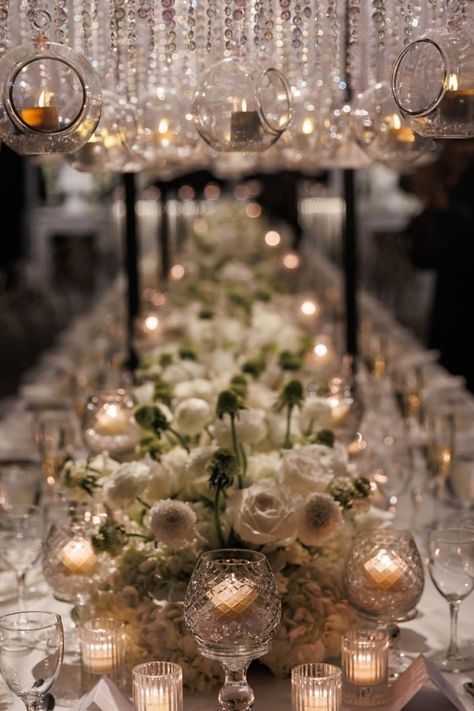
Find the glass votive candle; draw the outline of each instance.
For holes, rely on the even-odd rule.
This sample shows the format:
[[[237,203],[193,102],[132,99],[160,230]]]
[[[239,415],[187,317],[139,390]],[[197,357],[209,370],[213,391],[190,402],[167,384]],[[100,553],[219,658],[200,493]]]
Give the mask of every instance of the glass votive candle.
[[[341,711],[341,699],[342,677],[341,670],[335,666],[323,663],[308,663],[294,667],[291,672],[292,706],[293,711]]]
[[[388,697],[388,675],[389,641],[387,633],[383,630],[349,630],[342,638],[341,660],[343,677],[343,698],[345,703],[356,705],[375,705],[384,704]]]
[[[125,642],[124,623],[111,618],[95,618],[82,622],[79,628],[79,632],[83,686],[87,687],[94,684],[97,676],[106,675],[112,678],[118,683],[122,682],[125,654]]]
[[[134,711],[182,711],[183,705],[182,668],[177,664],[164,661],[153,661],[137,665],[132,672],[133,697]]]

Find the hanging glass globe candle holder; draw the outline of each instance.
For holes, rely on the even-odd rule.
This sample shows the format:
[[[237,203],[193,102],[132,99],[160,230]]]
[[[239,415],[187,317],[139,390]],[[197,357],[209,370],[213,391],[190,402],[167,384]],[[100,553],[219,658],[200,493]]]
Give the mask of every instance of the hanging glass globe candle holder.
[[[239,57],[227,57],[211,66],[204,74],[200,86],[194,96],[192,111],[195,127],[205,142],[217,151],[230,152],[263,151],[275,143],[289,125],[292,117],[290,88],[283,74],[276,69],[271,67],[262,70],[244,62]]]
[[[103,94],[103,100],[100,120],[95,131],[89,140],[78,150],[68,156],[68,161],[77,170],[85,172],[122,172],[133,156],[130,148],[136,136],[137,129],[135,111],[132,106],[117,99],[112,92],[105,90]]]
[[[399,169],[416,164],[425,154],[435,150],[435,144],[430,140],[418,135],[406,122],[393,98],[390,86],[387,82],[379,82],[358,96],[353,103],[352,110],[353,123],[356,136],[359,144],[372,160],[381,162],[393,169]]]
[[[356,140],[351,114],[352,108],[341,95],[328,100],[320,109],[319,141],[320,145],[318,156],[318,163],[321,168],[344,169],[356,169],[368,167],[372,161],[369,157],[361,148]]]
[[[116,390],[102,392],[92,396],[87,403],[82,419],[82,436],[87,449],[93,454],[98,454],[103,451],[107,451],[111,457],[120,460],[129,458],[132,454],[141,437],[141,431],[134,419],[134,414],[136,403],[132,395],[120,387]]]
[[[134,153],[150,164],[164,159],[171,161],[189,158],[197,141],[197,136],[193,126],[190,110],[185,100],[175,91],[159,87],[142,96],[138,102],[138,120],[137,135],[133,147]]]
[[[51,16],[46,11],[36,10],[32,21],[33,29],[37,33],[30,44],[24,44],[7,52],[0,61],[0,139],[19,154],[67,153],[77,149],[87,142],[94,131],[100,118],[101,104],[101,91],[99,81],[89,62],[69,48],[58,43],[50,42],[45,34],[51,23]]]
[[[457,28],[451,28],[433,32],[412,42],[401,52],[394,65],[392,76],[392,87],[394,98],[407,122],[419,135],[432,138],[466,138],[474,136],[474,43],[471,36],[464,30]]]

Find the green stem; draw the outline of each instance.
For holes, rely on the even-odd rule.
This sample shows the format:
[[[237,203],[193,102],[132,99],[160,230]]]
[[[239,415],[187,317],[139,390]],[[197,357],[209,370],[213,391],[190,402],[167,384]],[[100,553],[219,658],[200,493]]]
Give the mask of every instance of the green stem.
[[[144,501],[140,496],[136,496],[136,500],[141,504],[148,510],[152,509],[151,508],[151,505]]]
[[[223,548],[225,547],[225,543],[222,531],[221,526],[219,511],[219,501],[221,490],[219,487],[216,490],[214,501],[214,519],[216,535],[220,546]]]
[[[283,444],[283,449],[288,449],[292,448],[291,435],[291,418],[293,406],[288,404],[287,414],[287,418],[285,438]]]
[[[132,533],[126,533],[127,538],[139,538],[147,542],[150,542],[154,540],[154,538],[150,536],[142,535],[144,534]]]
[[[229,413],[231,424],[231,431],[233,448],[235,456],[237,460],[239,472],[238,473],[238,485],[239,489],[243,489],[243,483],[242,466],[241,459],[237,437],[235,422],[235,415]]]
[[[188,444],[185,438],[178,432],[172,428],[168,426],[168,431],[175,436],[179,443],[182,448],[185,449],[188,454],[190,453],[190,449]]]

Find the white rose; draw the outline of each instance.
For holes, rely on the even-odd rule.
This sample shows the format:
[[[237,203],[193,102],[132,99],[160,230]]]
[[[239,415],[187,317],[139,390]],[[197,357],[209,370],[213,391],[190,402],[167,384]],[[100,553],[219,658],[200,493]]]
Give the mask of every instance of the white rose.
[[[268,434],[269,440],[272,446],[277,448],[281,448],[285,439],[287,424],[286,413],[284,412],[279,413],[273,412],[269,412],[267,416]],[[292,437],[296,437],[302,435],[299,426],[298,419],[296,416],[292,418],[290,431]]]
[[[203,369],[201,365],[191,360],[186,360],[171,364],[164,369],[161,375],[162,379],[171,386],[174,386],[181,382],[196,378],[201,378],[203,374]]]
[[[153,403],[154,390],[154,386],[153,382],[146,382],[139,386],[135,387],[133,391],[136,401],[138,405],[144,405]]]
[[[178,431],[186,435],[193,436],[201,432],[204,427],[212,418],[211,410],[209,405],[205,400],[198,398],[190,398],[181,402],[177,407],[174,414],[174,423]]]
[[[253,482],[257,482],[267,479],[274,480],[281,464],[281,459],[278,453],[261,453],[249,456],[247,462],[247,466],[246,477]]]
[[[178,492],[179,488],[179,482],[176,473],[166,460],[164,455],[160,461],[155,461],[148,457],[144,460],[149,465],[150,473],[147,486],[144,492],[144,499],[149,502],[152,502],[172,496]]]
[[[108,477],[116,471],[120,465],[120,463],[109,456],[108,452],[104,451],[87,461],[87,469],[97,474],[101,477]]]
[[[326,428],[330,425],[332,417],[332,409],[326,399],[319,397],[308,397],[305,401],[299,414],[299,418],[300,426],[303,432],[314,432]]]
[[[121,464],[105,482],[103,486],[103,495],[105,500],[113,507],[121,506],[126,507],[131,505],[136,497],[144,490],[147,484],[150,473],[149,465],[142,461],[137,462],[132,462]]]
[[[181,382],[176,385],[174,389],[174,395],[177,400],[184,400],[190,398],[199,398],[208,402],[212,401],[215,397],[215,393],[213,385],[209,380],[201,378],[197,378],[192,380]]]
[[[183,488],[186,477],[186,465],[188,457],[188,452],[180,446],[175,446],[161,457],[162,462],[172,470],[176,481],[176,485],[179,491]]]
[[[212,456],[217,449],[214,445],[207,447],[199,447],[193,450],[187,459],[186,468],[186,476],[185,487],[183,492],[184,496],[193,499],[203,496],[209,496],[209,486],[208,482],[209,478],[208,465]]]
[[[308,445],[299,449],[290,450],[284,453],[282,463],[277,476],[278,482],[305,496],[311,493],[326,491],[335,474],[333,452],[331,448],[320,445]]]
[[[233,527],[243,541],[260,545],[277,542],[281,544],[289,544],[295,539],[304,502],[302,498],[285,487],[260,483],[237,491],[230,496],[227,509],[232,521]]]
[[[255,444],[263,440],[267,433],[267,429],[265,421],[265,412],[262,410],[240,410],[238,416],[235,421],[237,436],[238,440],[243,443]],[[222,420],[216,420],[213,427],[213,433],[220,447],[226,447],[230,448],[232,445],[231,428],[229,416],[225,415]]]

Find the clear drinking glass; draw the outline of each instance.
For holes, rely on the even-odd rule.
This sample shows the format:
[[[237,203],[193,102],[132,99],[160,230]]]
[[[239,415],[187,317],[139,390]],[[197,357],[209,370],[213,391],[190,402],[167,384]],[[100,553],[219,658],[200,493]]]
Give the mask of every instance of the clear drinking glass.
[[[339,711],[341,707],[342,674],[338,667],[323,663],[308,663],[294,667],[291,672],[292,706],[293,711]]]
[[[39,463],[31,461],[12,460],[3,463],[0,467],[0,512],[12,510],[19,506],[27,506],[36,505],[40,502],[42,490],[42,475]]]
[[[0,672],[11,691],[23,701],[28,711],[35,711],[44,706],[46,696],[58,676],[63,656],[63,630],[60,616],[51,612],[35,612],[21,611],[0,617]]]
[[[262,656],[270,650],[272,637],[279,625],[281,614],[281,604],[275,578],[266,558],[262,553],[243,549],[221,549],[202,554],[197,562],[187,589],[184,606],[184,612],[186,623],[197,642],[200,653],[221,663],[225,673],[225,682],[218,695],[219,706],[224,711],[244,711],[252,706],[254,699],[253,691],[247,683],[246,673],[251,660]]]
[[[18,609],[24,609],[25,585],[26,575],[40,555],[43,537],[44,513],[39,507],[31,506],[25,508],[15,507],[12,511],[3,511],[0,520],[0,558],[16,573],[17,579]]]
[[[34,432],[41,458],[44,476],[49,487],[54,487],[57,483],[59,474],[64,464],[73,454],[76,441],[77,427],[75,418],[72,412],[59,410],[55,411],[51,410],[40,413],[34,425]]]
[[[132,670],[133,701],[135,711],[183,711],[182,668],[177,664],[164,661],[153,661],[138,665]]]
[[[347,631],[343,636],[341,642],[341,663],[343,675],[343,698],[347,704],[380,705],[387,702],[388,694],[388,677],[389,641],[387,633],[383,630],[360,630],[356,629]]]
[[[467,657],[463,655],[458,645],[457,632],[458,616],[461,603],[474,589],[474,532],[466,528],[452,528],[432,531],[429,540],[429,560],[428,567],[431,578],[437,590],[449,603],[451,626],[451,633],[449,646],[447,651],[433,658],[434,662],[444,671],[453,672],[463,672],[474,668],[474,657]]]

